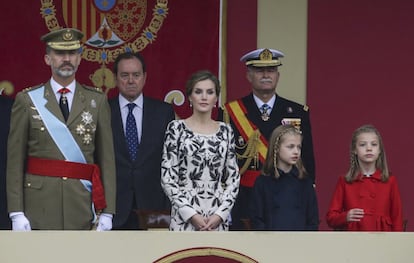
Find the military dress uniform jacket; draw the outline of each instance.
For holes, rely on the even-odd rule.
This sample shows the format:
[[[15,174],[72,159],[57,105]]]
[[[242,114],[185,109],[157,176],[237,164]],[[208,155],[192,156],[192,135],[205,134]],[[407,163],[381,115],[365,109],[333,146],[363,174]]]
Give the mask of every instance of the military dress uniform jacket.
[[[25,163],[28,156],[47,159],[64,160],[64,157],[52,139],[30,97],[27,89],[17,94],[12,110],[11,123],[8,145],[7,176],[7,186],[8,208],[9,212],[23,211],[31,224],[32,229],[55,230],[63,229],[82,230],[90,229],[93,218],[91,194],[84,186],[79,179],[73,179],[62,177],[51,177],[25,173]],[[86,87],[77,83],[70,112],[66,124],[76,142],[79,146],[88,164],[97,164],[100,168],[107,206],[102,212],[115,214],[115,191],[116,187],[115,166],[109,106],[105,94],[94,88]],[[63,123],[64,119],[49,81],[44,86],[44,97],[47,101],[45,107]]]
[[[266,121],[262,120],[261,113],[256,104],[252,92],[249,95],[242,98],[241,99],[247,111],[247,119],[251,121],[260,131],[261,134],[269,141],[271,134],[275,128],[282,124],[282,120],[285,118],[297,118],[301,120],[300,128],[303,136],[302,151],[302,159],[309,176],[314,180],[315,176],[315,164],[313,150],[313,145],[309,112],[307,106],[304,106],[297,103],[276,95],[276,99],[270,115],[270,119]],[[240,131],[231,118],[229,119],[235,134],[236,146],[236,150],[239,156],[244,154],[246,141],[243,138]],[[239,167],[244,166],[244,159],[238,159]],[[262,162],[255,169],[260,171],[262,167]],[[249,167],[254,167],[253,162]]]
[[[254,100],[253,93],[241,98],[241,100],[246,110],[246,118],[255,125],[266,140],[268,142],[273,131],[277,126],[282,125],[283,118],[297,118],[301,120],[300,128],[303,134],[302,153],[302,159],[309,176],[314,181],[315,175],[315,168],[313,150],[313,146],[308,108],[304,106],[276,95],[276,99],[268,120],[266,121],[262,120],[261,113]],[[233,129],[235,137],[236,151],[238,159],[238,164],[241,170],[241,181],[239,192],[236,202],[232,210],[232,223],[231,230],[242,230],[250,228],[245,222],[250,218],[248,207],[252,197],[252,186],[243,185],[243,177],[247,172],[252,173],[259,175],[263,165],[258,157],[256,164],[254,159],[248,164],[246,173],[242,169],[247,159],[244,156],[247,148],[247,141],[241,136],[241,132],[238,128],[234,121],[230,117],[229,121]],[[226,120],[227,113],[225,109],[222,119]],[[254,179],[252,183],[254,184]]]

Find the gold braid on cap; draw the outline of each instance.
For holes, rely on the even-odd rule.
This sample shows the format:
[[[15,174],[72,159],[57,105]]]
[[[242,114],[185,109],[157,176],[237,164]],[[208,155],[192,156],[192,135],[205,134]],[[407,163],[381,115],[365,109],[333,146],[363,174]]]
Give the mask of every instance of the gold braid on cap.
[[[273,58],[273,56],[272,52],[268,49],[264,49],[259,55],[259,58],[255,60],[250,60],[246,62],[246,65],[253,65],[257,67],[277,66],[281,65],[281,63],[277,58]]]
[[[63,42],[48,42],[47,45],[54,49],[59,50],[72,50],[79,49],[81,46],[79,41],[77,40],[73,41]]]

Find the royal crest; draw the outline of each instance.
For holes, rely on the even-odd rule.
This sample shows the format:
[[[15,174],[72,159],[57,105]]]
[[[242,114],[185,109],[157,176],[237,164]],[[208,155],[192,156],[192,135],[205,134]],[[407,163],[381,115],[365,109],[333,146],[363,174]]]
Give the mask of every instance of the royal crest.
[[[114,61],[118,54],[126,52],[135,52],[142,51],[148,45],[154,42],[161,27],[168,13],[168,0],[122,0],[88,1],[66,0],[61,0],[61,6],[55,5],[53,0],[41,0],[41,14],[45,21],[46,26],[51,31],[62,28],[62,24],[68,27],[80,29],[84,33],[82,58],[93,63],[97,63],[102,66],[89,77],[95,86],[104,90],[107,94],[111,88],[115,88],[115,81],[106,81],[111,78],[111,71],[104,66]],[[149,21],[149,23],[145,28],[145,23],[149,7],[148,2],[156,4],[152,9],[152,17]],[[61,11],[64,21],[59,21],[57,17],[62,17],[56,13]],[[61,7],[58,11],[56,6]]]
[[[70,32],[65,32],[62,37],[64,39],[62,40],[69,41],[73,39],[73,34]]]
[[[271,53],[269,49],[264,49],[260,54],[259,56],[260,60],[264,60],[268,61],[272,60],[272,51]]]

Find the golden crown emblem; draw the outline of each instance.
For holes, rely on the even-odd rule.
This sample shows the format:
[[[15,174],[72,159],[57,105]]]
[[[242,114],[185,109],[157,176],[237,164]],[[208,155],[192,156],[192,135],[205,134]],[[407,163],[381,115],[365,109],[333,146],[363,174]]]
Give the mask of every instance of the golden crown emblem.
[[[270,60],[268,61],[272,60],[272,53],[269,49],[265,49],[260,53],[259,58],[261,60]]]

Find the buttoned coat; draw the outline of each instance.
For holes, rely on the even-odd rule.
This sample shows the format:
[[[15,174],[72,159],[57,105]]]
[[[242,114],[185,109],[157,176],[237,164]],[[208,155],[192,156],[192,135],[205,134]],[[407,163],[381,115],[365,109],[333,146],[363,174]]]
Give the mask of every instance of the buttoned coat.
[[[31,99],[28,93],[30,90],[42,87],[40,86],[22,91],[17,94],[12,110],[10,131],[8,142],[7,179],[8,212],[23,211],[31,224],[32,229],[58,229],[84,230],[91,229],[91,223],[93,219],[91,194],[78,179],[70,179],[58,177],[50,177],[25,173],[25,163],[28,156],[50,159],[66,160],[53,140]],[[76,142],[79,146],[88,164],[97,164],[100,168],[107,206],[102,212],[115,214],[115,191],[116,187],[114,155],[110,122],[110,109],[106,97],[101,91],[76,83],[76,87],[70,113],[66,124]],[[58,102],[49,82],[44,85],[44,98],[46,101],[45,108],[63,123],[64,121]],[[94,127],[85,125],[85,114],[92,118]],[[88,129],[83,133],[78,130],[83,125]],[[92,137],[89,142],[87,134]]]
[[[381,180],[381,173],[378,169],[374,174],[369,177],[359,174],[356,180],[350,183],[346,182],[344,175],[339,178],[331,202],[326,218],[328,225],[333,228],[338,230],[359,231],[403,231],[403,220],[401,199],[396,177],[391,175],[386,183]],[[353,222],[347,222],[347,214],[349,210],[355,208],[359,208],[364,210],[364,216],[361,221]]]
[[[318,230],[319,221],[317,197],[313,185],[313,181],[309,178],[299,179],[298,169],[294,166],[291,171],[286,173],[279,169],[280,178],[275,178],[274,174],[268,175],[260,175],[256,180],[253,188],[250,206],[251,222],[253,230],[286,231],[303,231]]]
[[[129,156],[119,102],[119,98],[115,97],[109,100],[112,113],[112,124],[116,164],[117,190],[116,213],[114,219],[114,227],[121,227],[126,221],[133,208],[134,196],[137,209],[145,210],[164,210],[169,209],[169,200],[165,195],[161,187],[161,161],[166,127],[175,117],[174,111],[172,105],[165,102],[160,101],[144,96],[143,101],[142,133],[136,160],[132,161]]]

